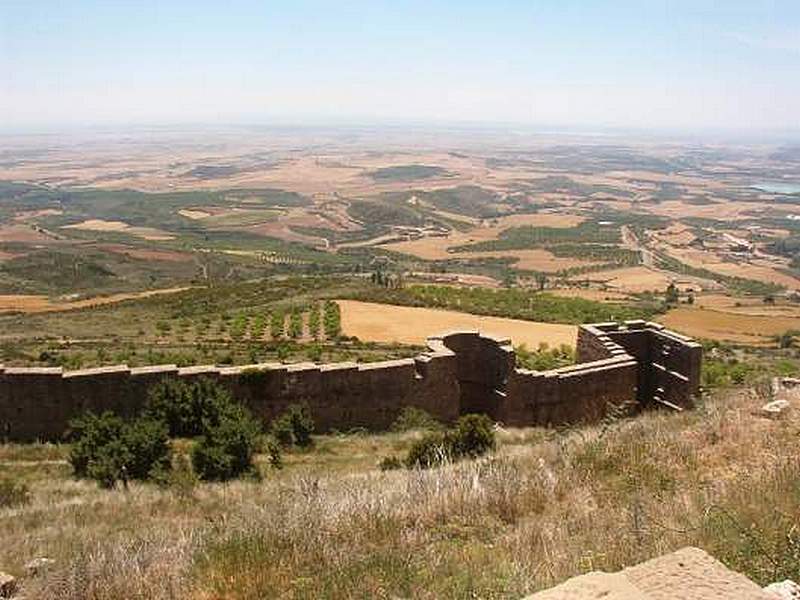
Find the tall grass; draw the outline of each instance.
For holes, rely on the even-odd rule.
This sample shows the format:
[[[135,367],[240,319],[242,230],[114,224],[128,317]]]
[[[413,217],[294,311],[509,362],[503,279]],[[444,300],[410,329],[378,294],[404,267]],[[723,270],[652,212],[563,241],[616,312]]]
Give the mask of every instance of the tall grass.
[[[45,479],[32,483],[33,500],[23,508],[0,510],[0,525],[8,542],[0,550],[0,564],[15,573],[34,554],[55,557],[58,564],[42,578],[25,581],[25,593],[35,598],[239,598],[517,598],[588,570],[614,570],[687,545],[697,545],[761,583],[800,575],[800,435],[800,418],[794,415],[783,421],[762,420],[750,414],[760,399],[746,391],[711,399],[697,411],[677,415],[653,413],[592,428],[556,432],[533,429],[500,431],[500,449],[490,457],[425,471],[381,471],[374,465],[381,455],[405,450],[421,433],[321,437],[313,450],[287,455],[285,470],[268,473],[262,482],[198,485],[191,495],[134,484],[129,493],[109,492],[65,479]]]

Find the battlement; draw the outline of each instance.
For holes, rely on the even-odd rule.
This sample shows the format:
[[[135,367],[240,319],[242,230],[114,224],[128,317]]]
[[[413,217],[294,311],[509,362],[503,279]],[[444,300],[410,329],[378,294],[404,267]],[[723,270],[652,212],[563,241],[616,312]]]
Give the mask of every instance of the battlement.
[[[204,376],[217,380],[266,423],[294,403],[307,403],[320,430],[344,430],[360,427],[376,430],[387,428],[406,405],[421,408],[447,423],[464,413],[481,412],[509,425],[555,425],[598,421],[611,405],[690,407],[699,389],[701,345],[651,322],[631,321],[580,326],[575,365],[543,372],[516,368],[516,357],[510,340],[472,331],[457,331],[428,339],[428,351],[413,358],[370,363],[296,364],[267,363],[233,367],[197,366],[182,368],[172,365],[130,368],[125,365],[65,372],[60,368],[0,368],[0,437],[14,440],[59,439],[67,429],[69,420],[86,411],[113,411],[126,417],[141,411],[150,388],[165,377],[190,381]]]

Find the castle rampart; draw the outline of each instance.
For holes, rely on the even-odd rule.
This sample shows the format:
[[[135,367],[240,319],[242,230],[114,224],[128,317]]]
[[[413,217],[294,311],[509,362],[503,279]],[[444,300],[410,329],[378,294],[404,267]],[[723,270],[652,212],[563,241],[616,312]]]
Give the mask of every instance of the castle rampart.
[[[577,345],[577,365],[541,372],[518,369],[511,341],[471,332],[457,332],[428,339],[429,351],[414,358],[365,364],[341,363],[322,365],[306,363],[288,365],[271,363],[238,367],[205,366],[182,368],[171,365],[137,368],[118,366],[67,372],[59,368],[0,368],[0,437],[14,440],[59,439],[67,429],[69,420],[85,412],[111,410],[128,417],[140,411],[151,387],[166,376],[189,381],[202,377],[217,379],[266,423],[294,403],[307,403],[320,431],[361,427],[375,430],[386,429],[406,405],[421,408],[447,423],[468,412],[483,412],[508,425],[560,425],[601,420],[610,405],[638,405],[645,407],[657,403],[675,407],[690,407],[699,389],[701,345],[653,323],[633,321],[622,324],[608,323],[580,326]]]

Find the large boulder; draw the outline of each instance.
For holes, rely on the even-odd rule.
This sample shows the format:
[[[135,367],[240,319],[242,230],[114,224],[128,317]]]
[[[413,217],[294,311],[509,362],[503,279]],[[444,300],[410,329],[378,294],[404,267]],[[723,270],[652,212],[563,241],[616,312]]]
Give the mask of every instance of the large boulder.
[[[554,588],[529,596],[528,600],[668,600],[776,600],[755,583],[743,575],[728,569],[721,563],[700,549],[689,547],[639,564],[616,573],[591,573],[571,579]]]

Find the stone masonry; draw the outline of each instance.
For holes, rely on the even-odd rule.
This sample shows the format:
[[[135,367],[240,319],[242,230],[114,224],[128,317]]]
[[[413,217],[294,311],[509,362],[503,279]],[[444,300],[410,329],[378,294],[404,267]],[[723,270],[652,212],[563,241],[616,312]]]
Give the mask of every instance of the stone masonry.
[[[472,332],[457,332],[428,339],[428,351],[414,358],[366,364],[265,364],[223,368],[211,366],[181,368],[171,365],[137,368],[121,366],[66,372],[59,368],[0,368],[0,439],[16,440],[59,439],[67,431],[69,419],[88,411],[114,411],[126,417],[136,414],[146,401],[148,389],[164,377],[176,377],[188,381],[201,377],[214,378],[230,389],[231,393],[266,423],[294,403],[308,404],[320,431],[345,430],[360,427],[376,430],[387,428],[405,406],[418,407],[449,423],[462,414],[480,411],[509,426],[539,425],[550,426],[599,421],[611,405],[648,407],[660,404],[675,409],[691,407],[698,392],[702,346],[655,323],[631,321],[622,324],[608,323],[580,326],[577,347],[577,365],[541,372],[515,368],[515,354],[510,341]]]

